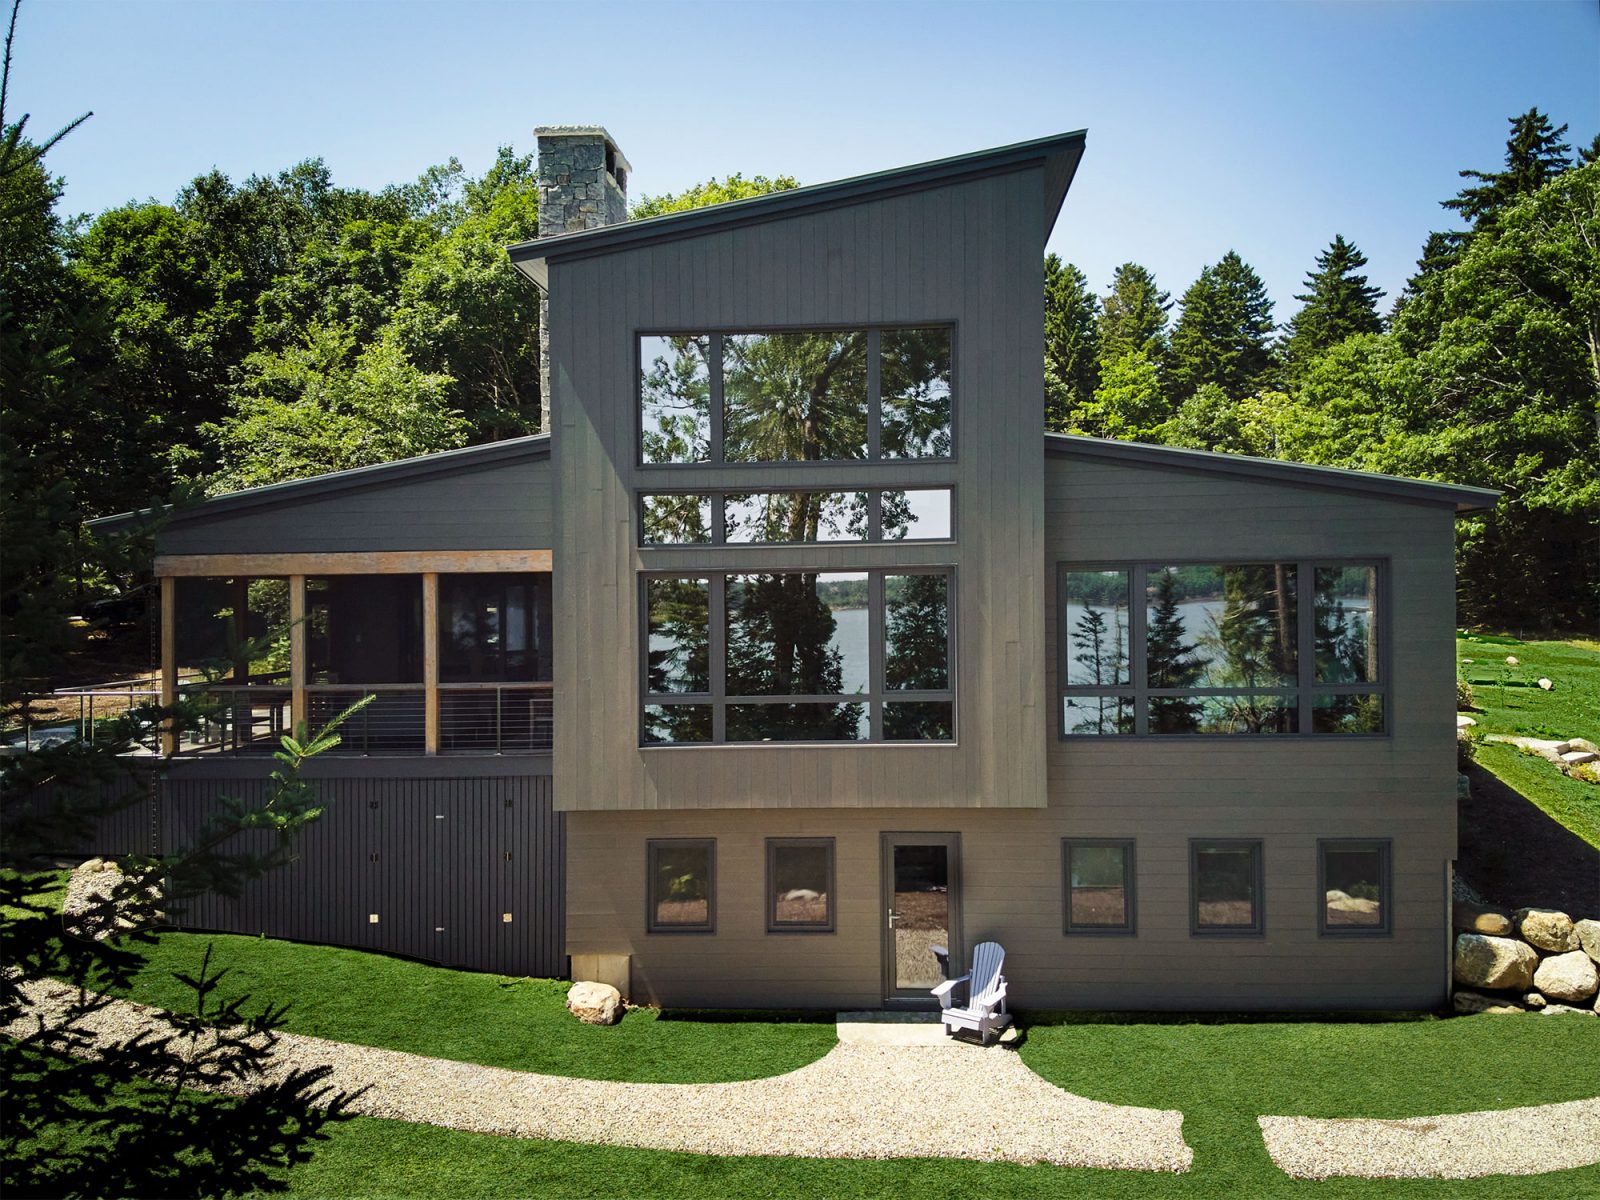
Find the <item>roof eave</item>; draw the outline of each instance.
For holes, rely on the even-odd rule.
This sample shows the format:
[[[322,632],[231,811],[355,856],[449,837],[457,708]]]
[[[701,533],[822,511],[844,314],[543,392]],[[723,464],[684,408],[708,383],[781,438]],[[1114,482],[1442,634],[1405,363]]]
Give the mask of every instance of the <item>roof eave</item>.
[[[1340,492],[1375,495],[1397,500],[1451,505],[1458,514],[1492,509],[1502,495],[1500,490],[1250,456],[1047,432],[1046,447],[1060,454],[1223,475],[1252,480],[1283,483]]]
[[[660,241],[680,239],[735,226],[755,224],[910,191],[916,191],[1043,164],[1049,167],[1044,212],[1047,236],[1062,206],[1086,144],[1086,130],[1072,132],[944,159],[635,221],[629,221],[512,244],[506,249],[514,265],[538,286],[548,289],[548,262],[597,255]]]

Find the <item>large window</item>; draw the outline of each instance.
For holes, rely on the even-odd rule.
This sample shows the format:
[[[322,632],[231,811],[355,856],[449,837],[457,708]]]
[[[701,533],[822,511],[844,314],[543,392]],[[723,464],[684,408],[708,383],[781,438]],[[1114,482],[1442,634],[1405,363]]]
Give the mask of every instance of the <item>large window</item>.
[[[640,537],[642,545],[771,544],[885,541],[949,540],[953,535],[952,491],[949,487],[836,491],[783,490],[716,493],[645,493],[640,496]]]
[[[643,581],[644,639],[642,737],[644,744],[716,742],[950,741],[954,736],[954,693],[951,642],[951,571],[943,569],[836,572],[712,572],[686,576],[646,576]]]
[[[1134,844],[1131,840],[1063,839],[1063,865],[1065,884],[1064,929],[1068,933],[1113,934],[1131,935],[1134,931],[1133,889],[1134,885]]]
[[[1191,929],[1194,934],[1249,935],[1262,933],[1264,927],[1262,897],[1263,884],[1262,843],[1258,840],[1191,840]]]
[[[650,932],[715,932],[715,841],[710,839],[660,839],[647,842],[648,900],[647,927]]]
[[[1381,734],[1386,731],[1387,680],[1381,672],[1379,566],[1372,563],[1338,564],[1310,562],[1217,564],[1063,565],[1059,580],[1058,625],[1061,735]]]
[[[834,838],[775,838],[767,840],[767,925],[769,932],[831,932],[834,928]]]
[[[1318,848],[1319,931],[1325,935],[1382,935],[1390,932],[1391,884],[1391,843],[1387,840],[1319,840]]]
[[[952,331],[947,326],[909,329],[830,330],[649,335],[640,338],[640,459],[643,464],[817,462],[950,458],[952,451]]]
[[[442,682],[550,681],[551,677],[551,576],[547,573],[441,575],[439,582],[439,676]]]

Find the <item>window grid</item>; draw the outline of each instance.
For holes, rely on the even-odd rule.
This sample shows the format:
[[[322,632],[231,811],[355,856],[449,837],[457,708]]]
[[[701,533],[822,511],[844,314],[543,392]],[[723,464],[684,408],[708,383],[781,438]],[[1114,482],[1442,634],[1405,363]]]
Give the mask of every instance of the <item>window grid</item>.
[[[1063,562],[1058,565],[1056,608],[1057,640],[1057,727],[1059,739],[1096,738],[1115,735],[1069,733],[1066,726],[1064,701],[1068,698],[1126,697],[1133,700],[1134,736],[1192,740],[1210,738],[1252,738],[1281,739],[1295,737],[1379,738],[1389,736],[1392,725],[1390,702],[1390,646],[1387,561],[1373,558],[1316,558],[1292,560],[1219,559],[1187,560],[1173,557],[1156,563],[1108,562]],[[1148,685],[1148,584],[1152,568],[1187,566],[1266,566],[1281,562],[1296,569],[1296,682],[1292,685],[1259,687],[1187,688],[1153,688]],[[1074,571],[1124,571],[1129,577],[1129,682],[1124,685],[1068,685],[1070,645],[1066,624],[1066,575]],[[1376,680],[1369,683],[1325,683],[1316,681],[1315,608],[1315,575],[1318,568],[1363,567],[1375,570],[1376,602],[1373,615],[1378,627]],[[1202,698],[1210,696],[1295,698],[1295,727],[1290,733],[1151,733],[1149,700],[1167,698]],[[1314,715],[1317,698],[1340,695],[1377,696],[1383,708],[1382,729],[1368,733],[1315,732]]]
[[[827,695],[729,695],[726,690],[727,640],[726,580],[730,576],[753,574],[831,574],[837,569],[770,568],[697,571],[689,573],[651,572],[641,574],[639,583],[640,695],[638,742],[644,748],[722,744],[745,746],[775,745],[846,746],[874,743],[916,745],[953,745],[959,738],[959,714],[955,704],[956,682],[956,589],[954,568],[906,566],[867,570],[869,675],[867,692]],[[938,575],[946,579],[946,689],[890,689],[885,682],[885,578],[909,575]],[[709,645],[709,691],[690,693],[652,693],[649,689],[649,637],[650,623],[649,582],[654,579],[708,579]],[[867,739],[732,741],[727,737],[727,709],[734,705],[808,704],[866,704],[869,724]],[[884,704],[921,702],[951,704],[951,736],[947,739],[886,739],[883,734]],[[647,707],[710,706],[712,718],[712,742],[651,742],[647,736]]]
[[[816,545],[856,546],[872,543],[893,545],[956,541],[956,505],[955,487],[949,485],[909,483],[898,487],[794,487],[661,489],[638,492],[636,496],[636,517],[639,547],[652,550],[684,547],[704,550],[708,545],[757,548]],[[868,506],[868,525],[865,537],[792,541],[733,540],[727,537],[727,497],[733,495],[790,494],[865,492]],[[931,536],[886,537],[883,531],[883,497],[886,492],[940,492],[949,498],[949,532]],[[651,540],[647,534],[648,501],[655,497],[700,496],[710,499],[711,514],[708,540],[675,542]]]
[[[700,468],[729,466],[769,469],[775,466],[836,465],[858,463],[944,463],[956,461],[958,354],[956,328],[949,320],[930,320],[890,326],[801,326],[742,328],[713,332],[677,329],[639,330],[635,337],[635,466],[646,469]],[[867,334],[867,445],[865,458],[748,462],[727,460],[724,451],[725,402],[724,373],[724,340],[728,336],[809,333]],[[881,351],[882,333],[916,330],[946,330],[950,336],[949,415],[950,453],[943,455],[885,457],[882,452],[882,410]],[[704,337],[708,339],[708,457],[702,461],[652,462],[644,456],[644,340],[656,337]]]

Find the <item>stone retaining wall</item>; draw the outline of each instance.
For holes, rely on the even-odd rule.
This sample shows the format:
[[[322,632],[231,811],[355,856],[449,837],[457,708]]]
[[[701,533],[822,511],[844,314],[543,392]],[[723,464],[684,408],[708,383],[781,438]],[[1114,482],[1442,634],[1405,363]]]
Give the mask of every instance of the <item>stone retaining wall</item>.
[[[1453,1008],[1459,1013],[1576,1013],[1595,1016],[1600,990],[1600,920],[1573,920],[1568,914],[1549,909],[1523,908],[1512,914],[1459,902],[1455,906],[1454,991]]]

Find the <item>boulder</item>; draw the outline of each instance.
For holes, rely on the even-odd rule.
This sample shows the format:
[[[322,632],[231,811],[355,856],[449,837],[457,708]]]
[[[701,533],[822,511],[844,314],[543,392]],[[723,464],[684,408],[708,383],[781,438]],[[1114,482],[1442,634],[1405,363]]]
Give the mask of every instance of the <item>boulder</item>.
[[[1594,752],[1573,749],[1559,756],[1562,762],[1569,766],[1575,766],[1600,760],[1600,756]]]
[[[1574,930],[1579,940],[1581,948],[1587,953],[1592,960],[1600,964],[1600,920],[1587,919],[1574,922]]]
[[[611,985],[589,981],[578,981],[569,989],[566,1000],[567,1007],[581,1022],[593,1025],[614,1025],[621,1019],[624,1007],[620,991]]]
[[[1574,1014],[1588,1016],[1594,1016],[1599,1015],[1592,1009],[1572,1007],[1564,1004],[1552,1004],[1539,1011],[1543,1015],[1559,1015]]]
[[[1453,906],[1453,923],[1456,930],[1480,933],[1501,937],[1510,936],[1513,931],[1511,919],[1503,913],[1458,899]]]
[[[1516,939],[1464,932],[1456,938],[1453,967],[1454,980],[1459,984],[1486,989],[1525,991],[1532,985],[1534,972],[1538,964],[1538,955],[1529,945]]]
[[[1467,991],[1457,991],[1453,997],[1453,1005],[1455,1012],[1463,1014],[1506,1014],[1521,1013],[1525,1011],[1519,1005],[1507,1002],[1504,998],[1484,995],[1479,993]]]
[[[1569,747],[1574,750],[1586,751],[1592,753],[1600,753],[1600,746],[1594,742],[1583,738],[1574,738],[1569,740]]]
[[[1526,942],[1539,949],[1556,953],[1562,953],[1578,950],[1580,945],[1571,919],[1566,913],[1543,908],[1524,908],[1516,911],[1515,920],[1519,934]]]
[[[1551,1000],[1573,1003],[1589,1001],[1600,988],[1600,975],[1593,960],[1584,952],[1576,950],[1548,957],[1539,964],[1534,977],[1534,987]]]
[[[1547,1000],[1542,994],[1536,991],[1531,991],[1522,997],[1522,1002],[1528,1009],[1541,1009],[1547,1006]]]

